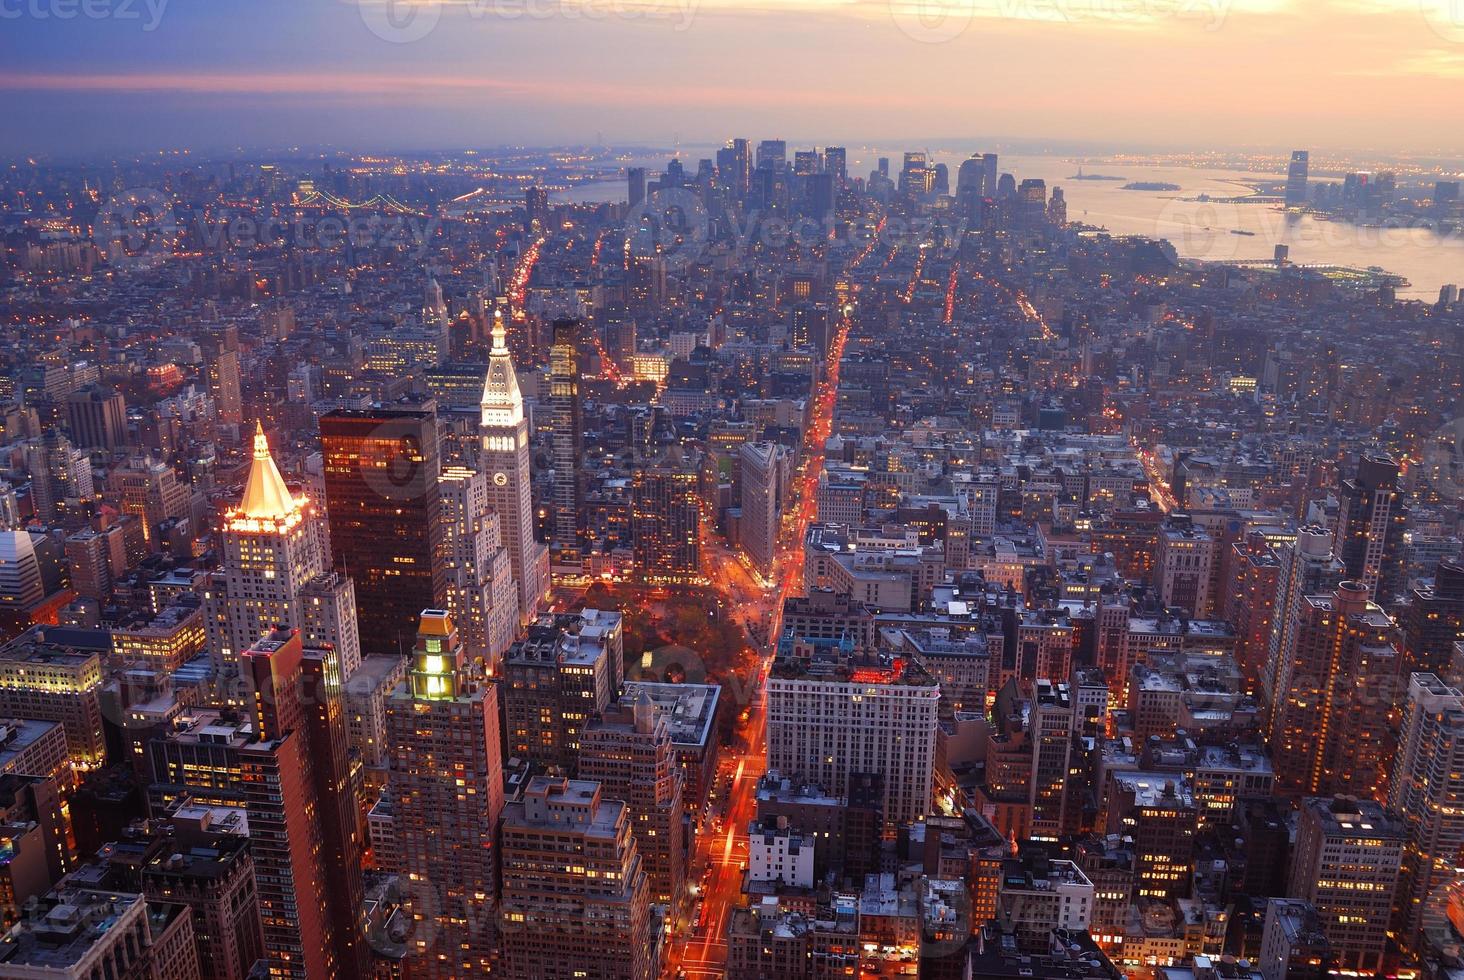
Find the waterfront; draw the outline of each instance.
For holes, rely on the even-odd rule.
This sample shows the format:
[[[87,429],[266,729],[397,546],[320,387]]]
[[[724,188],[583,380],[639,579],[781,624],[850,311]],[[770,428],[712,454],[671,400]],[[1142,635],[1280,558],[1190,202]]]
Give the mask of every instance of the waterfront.
[[[1464,283],[1464,233],[1441,236],[1430,229],[1365,227],[1282,212],[1276,205],[1188,200],[1202,194],[1219,199],[1245,195],[1255,182],[1281,179],[1281,175],[1219,169],[1107,163],[1055,155],[1002,155],[1000,168],[1020,179],[1038,178],[1065,191],[1069,220],[1102,227],[1114,233],[1164,238],[1172,241],[1181,257],[1216,261],[1270,259],[1277,243],[1289,246],[1291,262],[1380,268],[1408,279],[1411,285],[1399,291],[1400,297],[1433,301],[1444,283]],[[623,179],[590,182],[558,195],[555,199],[583,203],[626,199],[626,185]],[[892,175],[899,170],[903,149],[850,146],[848,166],[851,176],[864,176],[874,169],[879,156],[889,157]],[[963,153],[932,149],[933,161],[947,165],[953,190]],[[715,147],[686,147],[681,155],[693,173],[697,159],[715,154]],[[1125,182],[1177,183],[1179,191],[1124,190]],[[1071,180],[1081,163],[1085,171],[1123,177],[1122,181]],[[641,161],[652,170],[665,164],[665,158]]]

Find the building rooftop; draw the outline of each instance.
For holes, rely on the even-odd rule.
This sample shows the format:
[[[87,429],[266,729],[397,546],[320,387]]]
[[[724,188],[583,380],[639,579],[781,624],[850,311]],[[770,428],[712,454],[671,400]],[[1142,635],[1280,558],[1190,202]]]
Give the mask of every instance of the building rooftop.
[[[720,686],[714,684],[670,683],[627,680],[623,686],[623,698],[632,701],[642,692],[648,695],[668,724],[673,744],[682,748],[691,747],[704,748],[709,745],[721,692]]]

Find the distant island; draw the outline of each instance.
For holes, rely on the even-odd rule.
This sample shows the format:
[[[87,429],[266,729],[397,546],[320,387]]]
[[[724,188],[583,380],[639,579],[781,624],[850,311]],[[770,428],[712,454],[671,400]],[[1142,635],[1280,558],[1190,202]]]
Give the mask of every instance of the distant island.
[[[1180,185],[1164,182],[1131,182],[1124,185],[1121,189],[1125,190],[1140,191],[1176,191],[1181,190]]]
[[[1068,178],[1069,180],[1088,181],[1120,181],[1126,179],[1120,176],[1116,176],[1100,174],[1084,174],[1081,165],[1077,173]]]

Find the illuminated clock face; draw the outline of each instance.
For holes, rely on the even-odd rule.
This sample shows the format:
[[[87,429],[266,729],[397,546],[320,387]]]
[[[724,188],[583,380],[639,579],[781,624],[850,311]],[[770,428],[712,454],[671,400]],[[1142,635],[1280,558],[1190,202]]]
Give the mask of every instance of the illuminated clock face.
[[[496,472],[493,477],[494,483],[499,486],[503,486],[507,484],[508,480],[506,473],[502,472]]]

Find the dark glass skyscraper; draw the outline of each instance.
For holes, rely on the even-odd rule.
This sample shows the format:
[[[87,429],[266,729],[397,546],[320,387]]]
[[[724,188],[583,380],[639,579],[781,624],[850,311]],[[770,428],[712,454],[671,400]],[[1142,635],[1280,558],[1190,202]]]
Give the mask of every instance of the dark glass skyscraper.
[[[438,483],[440,468],[436,419],[431,411],[387,410],[338,410],[322,416],[320,422],[333,563],[355,578],[362,652],[404,653],[413,647],[421,609],[445,606],[447,579],[443,556]]]

